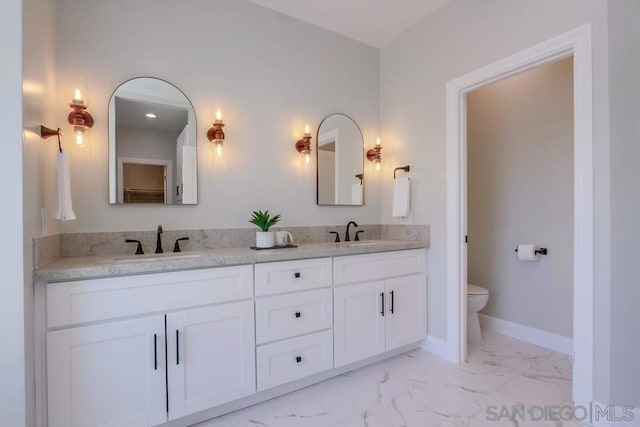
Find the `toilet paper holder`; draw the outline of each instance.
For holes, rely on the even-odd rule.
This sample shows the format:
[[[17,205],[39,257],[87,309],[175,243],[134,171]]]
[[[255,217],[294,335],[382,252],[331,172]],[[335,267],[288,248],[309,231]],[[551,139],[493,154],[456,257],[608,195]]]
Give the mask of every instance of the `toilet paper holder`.
[[[539,255],[547,255],[548,253],[548,249],[546,248],[539,248],[534,251],[534,254]],[[516,246],[515,252],[518,252],[518,248]]]

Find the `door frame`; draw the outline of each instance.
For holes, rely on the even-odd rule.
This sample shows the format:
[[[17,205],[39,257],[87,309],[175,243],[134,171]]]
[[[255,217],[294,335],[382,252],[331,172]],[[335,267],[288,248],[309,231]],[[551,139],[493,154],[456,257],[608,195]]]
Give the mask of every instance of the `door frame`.
[[[593,190],[592,57],[591,25],[587,24],[578,28],[452,80],[446,83],[447,150],[446,172],[447,176],[447,249],[446,256],[447,314],[447,358],[457,363],[464,361],[466,354],[466,307],[467,253],[465,239],[467,231],[466,94],[480,87],[550,62],[573,55],[574,61],[574,196],[573,324],[574,367],[573,372],[573,399],[576,405],[583,404],[593,401],[593,386],[594,274],[593,270],[594,248]]]

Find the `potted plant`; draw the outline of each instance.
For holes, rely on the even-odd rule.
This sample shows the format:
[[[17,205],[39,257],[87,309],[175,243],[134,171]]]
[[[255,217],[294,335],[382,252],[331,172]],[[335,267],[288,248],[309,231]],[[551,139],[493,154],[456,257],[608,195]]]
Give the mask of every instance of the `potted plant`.
[[[271,217],[268,210],[263,212],[259,210],[257,211],[253,211],[251,219],[249,222],[259,227],[261,231],[256,232],[256,248],[270,248],[275,246],[275,235],[273,231],[269,231],[269,228],[275,224],[280,220],[280,214]]]

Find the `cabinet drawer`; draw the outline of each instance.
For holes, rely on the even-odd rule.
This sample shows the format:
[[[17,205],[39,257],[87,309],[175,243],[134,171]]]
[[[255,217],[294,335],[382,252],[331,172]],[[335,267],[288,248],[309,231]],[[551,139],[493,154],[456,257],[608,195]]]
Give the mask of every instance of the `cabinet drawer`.
[[[249,298],[253,297],[253,276],[252,265],[132,276],[106,278],[47,284],[47,327],[54,327],[168,310]]]
[[[256,339],[258,344],[312,332],[331,327],[333,314],[332,305],[332,291],[331,288],[292,294],[266,297],[256,300]]]
[[[392,277],[420,273],[424,272],[426,267],[426,255],[424,249],[409,250],[339,257],[334,258],[333,264],[334,280],[335,285],[385,279]]]
[[[257,348],[257,389],[260,391],[315,374],[333,368],[333,338],[332,331],[328,330],[280,342],[263,345]]]
[[[330,286],[331,284],[331,258],[321,258],[319,259],[312,259],[267,263],[255,265],[255,286],[256,296],[265,295]]]

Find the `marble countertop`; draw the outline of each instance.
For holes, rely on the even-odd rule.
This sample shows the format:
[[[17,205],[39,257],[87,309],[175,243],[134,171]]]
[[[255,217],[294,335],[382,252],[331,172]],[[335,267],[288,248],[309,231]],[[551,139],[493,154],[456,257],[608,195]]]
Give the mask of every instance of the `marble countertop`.
[[[79,257],[68,257],[60,258],[40,269],[34,271],[34,282],[58,282],[83,279],[173,271],[289,260],[335,256],[339,256],[421,248],[425,248],[429,245],[424,241],[377,240],[373,241],[330,243],[318,243],[302,244],[295,248],[256,250],[244,247],[240,248],[223,248],[179,253],[185,258],[172,258],[173,253],[132,256],[114,255],[102,255]]]

